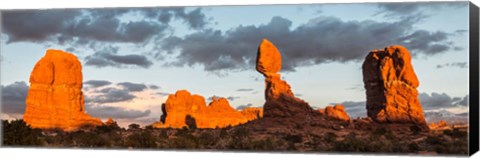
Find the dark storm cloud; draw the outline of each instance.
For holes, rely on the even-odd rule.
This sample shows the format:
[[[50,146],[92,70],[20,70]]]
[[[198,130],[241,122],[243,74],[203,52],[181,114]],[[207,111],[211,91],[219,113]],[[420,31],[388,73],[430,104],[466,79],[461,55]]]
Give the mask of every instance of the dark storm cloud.
[[[127,90],[131,92],[137,92],[142,91],[148,88],[147,87],[145,84],[141,83],[136,83],[126,82],[122,82],[117,84],[117,85],[121,86]]]
[[[469,67],[467,62],[451,62],[453,63],[448,63],[437,65],[436,68],[440,68],[451,67],[466,68],[468,68]]]
[[[439,9],[448,7],[449,8],[459,8],[463,7],[468,6],[468,2],[412,2],[402,2],[400,3],[379,3],[377,7],[381,10],[376,14],[382,14],[389,17],[394,16],[409,16],[409,15],[421,13],[425,10],[432,9]]]
[[[110,81],[102,80],[91,80],[84,82],[85,85],[89,85],[95,88],[100,87],[106,86],[111,84],[111,82]]]
[[[102,94],[95,96],[86,96],[85,101],[87,103],[94,103],[98,104],[113,103],[127,101],[129,101],[137,97],[131,94],[130,94],[128,90],[124,89],[109,88],[105,88],[97,91],[95,91]]]
[[[26,106],[26,102],[25,102],[28,92],[29,87],[25,82],[21,81],[22,82],[18,81],[11,84],[4,86],[2,84],[1,89],[2,99],[1,108],[2,112],[9,114],[23,114],[25,111]]]
[[[82,15],[81,10],[76,10],[69,9],[67,10],[20,10],[2,11],[2,23],[2,32],[9,36],[7,43],[14,42],[24,41],[39,42],[46,40],[54,40],[54,37],[57,36],[69,28],[75,22],[75,18]]]
[[[200,8],[195,9],[191,11],[187,11],[181,6],[176,8],[134,8],[130,9],[126,8],[102,9],[70,9],[64,10],[60,9],[42,10],[15,10],[2,12],[2,25],[3,31],[8,37],[7,43],[26,41],[39,43],[49,41],[62,44],[66,43],[87,44],[94,42],[116,42],[139,43],[144,43],[154,36],[162,36],[169,26],[168,23],[173,19],[178,19],[184,21],[191,29],[201,29],[208,23],[205,15]],[[121,21],[120,17],[129,13],[140,13],[145,17],[138,21]]]
[[[249,91],[253,91],[253,89],[238,89],[235,91],[244,92]]]
[[[258,45],[263,38],[267,38],[277,46],[282,54],[283,70],[292,71],[299,66],[305,66],[330,62],[346,62],[363,60],[365,56],[370,50],[382,48],[389,45],[399,44],[407,47],[414,54],[421,54],[430,55],[445,52],[453,47],[448,40],[449,34],[441,31],[433,32],[422,30],[414,30],[412,25],[418,21],[419,17],[409,17],[393,22],[378,22],[369,20],[363,21],[342,21],[337,17],[321,17],[312,19],[307,23],[291,29],[292,21],[281,17],[274,17],[266,24],[256,26],[250,25],[237,27],[225,32],[217,30],[208,29],[187,35],[183,38],[172,36],[165,39],[160,45],[164,52],[155,56],[161,56],[176,50],[181,51],[176,61],[166,64],[172,66],[186,66],[202,65],[206,71],[227,70],[234,69],[238,70],[253,69]]]
[[[462,98],[460,97],[452,97],[444,93],[437,93],[435,92],[430,94],[426,93],[421,93],[419,96],[420,101],[422,106],[424,110],[437,110],[443,108],[448,108],[462,106],[467,106],[468,102],[468,95]]]
[[[138,9],[136,10],[142,13],[147,17],[151,18],[155,18],[159,21],[165,24],[167,24],[173,20],[173,19],[177,19],[181,20],[189,26],[189,28],[194,29],[203,29],[208,22],[208,21],[204,13],[203,13],[201,8],[197,8],[192,10],[192,11],[187,12],[185,7],[170,7],[168,8],[148,8]]]
[[[132,119],[144,117],[148,116],[151,112],[151,110],[139,111],[141,110],[131,110],[119,107],[105,106],[98,106],[88,105],[84,107],[86,107],[86,111],[91,115],[94,117],[107,118],[129,119]]]
[[[145,56],[136,54],[122,55],[117,55],[118,48],[110,47],[109,47],[90,55],[85,57],[85,65],[88,66],[92,66],[100,68],[103,67],[116,67],[120,68],[125,67],[132,67],[130,66],[145,68],[149,68],[149,67],[154,64]]]

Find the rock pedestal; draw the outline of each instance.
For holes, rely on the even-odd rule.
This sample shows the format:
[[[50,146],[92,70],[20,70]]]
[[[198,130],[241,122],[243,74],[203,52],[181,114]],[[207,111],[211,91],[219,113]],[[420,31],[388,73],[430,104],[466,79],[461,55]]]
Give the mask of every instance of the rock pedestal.
[[[412,123],[427,127],[418,96],[418,92],[416,88],[419,86],[419,82],[412,66],[410,53],[405,47],[396,45],[394,46],[389,46],[382,50],[374,50],[369,53],[362,66],[363,74],[363,80],[366,91],[367,98],[366,105],[368,116],[372,118],[375,121],[383,123]]]
[[[30,76],[30,87],[26,101],[26,110],[23,118],[25,122],[34,128],[41,128],[46,129],[53,128],[57,128],[69,131],[70,130],[75,130],[84,125],[92,125],[94,126],[103,125],[100,119],[90,117],[89,115],[85,113],[84,104],[84,95],[82,91],[82,66],[78,59],[72,54],[58,50],[47,50],[46,54],[41,60],[37,62]]]

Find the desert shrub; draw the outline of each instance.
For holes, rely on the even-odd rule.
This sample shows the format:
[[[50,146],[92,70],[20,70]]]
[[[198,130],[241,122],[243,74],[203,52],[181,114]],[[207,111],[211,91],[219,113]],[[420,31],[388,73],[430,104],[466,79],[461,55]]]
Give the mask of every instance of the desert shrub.
[[[377,128],[373,131],[373,135],[378,135],[376,136],[384,135],[389,131],[385,128]]]
[[[171,147],[175,148],[194,149],[198,147],[198,138],[193,135],[187,128],[179,130],[175,135],[175,139],[174,137],[171,141],[169,141]]]
[[[145,129],[152,130],[154,129],[152,125],[149,125],[145,126]]]
[[[79,131],[73,132],[67,135],[70,135],[65,139],[69,139],[74,143],[72,144],[78,146],[83,147],[91,147],[89,148],[98,147],[110,147],[111,145],[110,141],[106,138],[102,137],[98,134],[93,132],[86,132],[81,130]]]
[[[40,130],[38,129],[33,129],[22,120],[24,119],[16,119],[18,120],[6,121],[7,120],[2,121],[3,140],[2,145],[23,146],[35,146],[42,145],[43,141],[38,138],[42,135]]]
[[[303,140],[302,136],[300,135],[293,135],[289,134],[285,136],[284,135],[284,139],[289,142],[297,143],[301,143]]]
[[[140,125],[138,124],[133,123],[129,125],[128,124],[128,128],[129,130],[140,129]]]
[[[410,126],[410,131],[414,132],[413,133],[413,134],[418,135],[422,130],[420,127],[416,126]]]
[[[427,136],[426,140],[425,138],[426,143],[433,145],[436,145],[441,143],[444,141],[441,141],[438,137],[434,136]]]
[[[337,137],[334,133],[330,132],[329,132],[325,134],[324,138],[326,142],[331,143],[336,141],[336,137]]]
[[[379,143],[377,144],[368,144],[371,142],[367,142],[363,140],[356,138],[356,136],[352,133],[351,133],[347,135],[343,141],[338,141],[334,142],[333,146],[333,150],[335,151],[350,152],[363,152],[378,151],[379,149],[375,147],[378,147],[383,146],[383,145],[381,141],[375,143]]]
[[[97,126],[95,130],[96,132],[101,133],[109,133],[114,131],[118,131],[122,129],[116,124],[111,124],[109,125],[105,125]]]
[[[219,137],[222,138],[224,138],[228,136],[227,129],[226,128],[222,128],[220,131]]]
[[[130,135],[126,138],[126,140],[125,145],[129,147],[140,148],[153,148],[157,146],[156,143],[156,137],[152,136],[152,134],[148,131],[143,131],[141,132],[137,132]]]
[[[469,134],[465,131],[461,131],[458,129],[455,129],[451,130],[447,130],[443,131],[443,133],[452,137],[457,138],[466,138],[468,135]]]
[[[253,141],[249,145],[251,150],[271,150],[275,149],[276,145],[276,144],[273,143],[275,142],[273,138],[269,137],[267,137],[267,138],[259,140]]]
[[[416,152],[420,150],[420,148],[417,143],[413,142],[408,145],[409,152]]]
[[[198,144],[201,146],[208,146],[213,145],[218,141],[217,137],[216,137],[211,133],[209,132],[211,131],[206,131],[202,133],[201,133],[199,137],[198,138]]]

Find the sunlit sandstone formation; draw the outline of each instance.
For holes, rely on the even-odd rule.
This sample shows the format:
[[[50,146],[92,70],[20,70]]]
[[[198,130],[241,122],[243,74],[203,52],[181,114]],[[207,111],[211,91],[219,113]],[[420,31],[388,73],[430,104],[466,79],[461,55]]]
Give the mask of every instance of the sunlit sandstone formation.
[[[162,107],[163,112],[161,122],[155,122],[152,126],[156,128],[163,128],[167,127],[178,128],[187,127],[186,118],[190,117],[194,119],[197,128],[221,128],[229,126],[233,126],[245,123],[251,120],[256,119],[262,116],[261,110],[250,109],[246,111],[237,111],[231,107],[227,99],[213,97],[211,102],[207,107],[204,97],[195,94],[193,95],[185,90],[180,90],[174,94],[170,94],[166,102]]]
[[[322,114],[327,116],[327,117],[343,121],[349,121],[350,119],[349,115],[346,113],[345,108],[343,105],[338,104],[334,106],[328,106],[324,109],[319,109],[319,112]]]
[[[289,84],[285,81],[281,79],[281,75],[278,73],[281,69],[282,65],[281,55],[276,46],[266,39],[263,39],[258,49],[256,64],[256,70],[265,76],[265,96],[266,102],[264,105],[264,117],[288,117],[296,115],[300,117],[306,117],[311,114],[312,114],[314,110],[307,103],[300,99],[295,97],[291,89]]]
[[[410,53],[405,47],[396,45],[394,46],[389,46],[382,50],[374,50],[369,53],[362,66],[363,74],[363,80],[366,91],[367,98],[366,105],[368,116],[372,118],[375,121],[383,123],[414,123],[422,126],[426,126],[426,122],[423,113],[423,111],[418,98],[418,92],[416,88],[419,86],[419,82],[412,66]]]
[[[26,102],[26,110],[23,118],[25,122],[35,128],[42,128],[46,129],[51,128],[57,128],[69,131],[71,130],[75,130],[84,125],[92,125],[94,126],[103,125],[100,119],[90,117],[89,115],[85,113],[84,104],[84,95],[82,91],[82,66],[78,59],[72,54],[58,50],[52,50],[48,50],[43,58],[37,62],[30,76],[30,86]]]

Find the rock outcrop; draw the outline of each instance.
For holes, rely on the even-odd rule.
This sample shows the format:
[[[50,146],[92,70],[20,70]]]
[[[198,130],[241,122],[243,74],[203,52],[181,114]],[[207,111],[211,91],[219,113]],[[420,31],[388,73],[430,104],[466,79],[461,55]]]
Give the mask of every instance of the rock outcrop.
[[[197,95],[193,95],[185,90],[180,90],[174,94],[170,94],[165,104],[163,104],[162,109],[163,113],[161,117],[161,121],[153,124],[152,126],[156,128],[163,128],[167,127],[178,128],[187,127],[186,118],[188,117],[194,120],[197,128],[221,128],[229,126],[233,126],[248,122],[248,121],[259,118],[252,116],[253,113],[261,117],[261,114],[254,110],[248,110],[252,112],[240,112],[231,107],[227,99],[212,97],[212,101],[207,107],[204,97]]]
[[[443,130],[450,129],[450,128],[445,120],[442,120],[436,123],[430,123],[429,125],[429,129],[434,130]]]
[[[26,123],[35,128],[44,128],[42,129],[57,128],[68,131],[75,130],[84,125],[92,125],[94,126],[103,125],[100,119],[90,117],[89,115],[85,113],[84,104],[84,95],[82,91],[82,67],[80,61],[72,54],[58,50],[47,50],[45,56],[37,62],[30,76],[30,87],[26,101],[26,110],[23,118]]]
[[[247,118],[248,121],[254,120],[258,118],[262,118],[263,116],[263,108],[253,107],[247,107],[240,111],[243,116]]]
[[[410,53],[405,47],[396,45],[398,46],[389,46],[382,50],[374,50],[369,53],[362,66],[364,86],[366,90],[367,99],[366,103],[367,113],[374,121],[382,123],[413,123],[421,126],[426,127],[426,123],[418,96],[418,92],[416,88],[419,86],[419,82],[412,66]]]
[[[308,104],[302,100],[295,97],[291,89],[289,84],[285,81],[281,79],[281,75],[278,73],[281,69],[282,65],[281,55],[276,46],[266,39],[263,39],[258,49],[256,64],[256,70],[265,76],[265,96],[266,102],[264,105],[264,117],[289,117],[297,115],[301,117],[306,117],[314,111]]]
[[[325,115],[330,118],[336,119],[342,121],[349,121],[350,119],[349,115],[346,113],[345,108],[343,105],[338,104],[334,106],[328,106],[324,109],[320,109],[318,110],[320,113]]]

